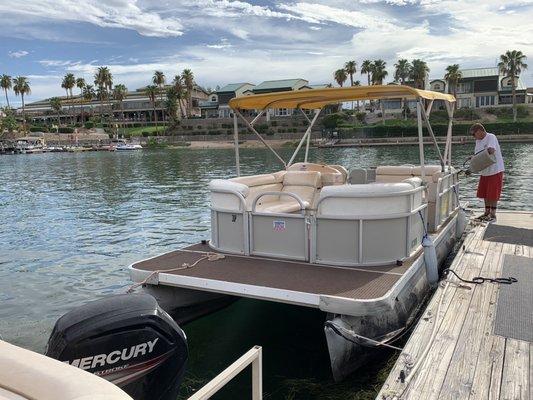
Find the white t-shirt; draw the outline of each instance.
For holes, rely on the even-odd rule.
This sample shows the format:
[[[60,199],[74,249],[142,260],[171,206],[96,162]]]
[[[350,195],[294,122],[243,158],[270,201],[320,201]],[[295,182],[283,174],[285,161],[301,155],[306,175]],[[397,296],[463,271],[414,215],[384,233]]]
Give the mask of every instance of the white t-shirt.
[[[484,176],[494,175],[505,170],[504,163],[499,143],[495,135],[491,133],[486,133],[485,137],[480,140],[476,140],[475,145],[475,152],[476,154],[481,151],[490,147],[494,148],[495,152],[496,162],[490,166],[480,171],[480,174]]]

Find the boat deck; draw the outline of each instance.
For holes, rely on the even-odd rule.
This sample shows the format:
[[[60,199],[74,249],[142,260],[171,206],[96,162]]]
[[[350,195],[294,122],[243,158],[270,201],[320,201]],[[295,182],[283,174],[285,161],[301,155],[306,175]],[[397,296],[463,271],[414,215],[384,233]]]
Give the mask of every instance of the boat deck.
[[[440,285],[420,320],[377,397],[378,400],[389,399],[533,399],[533,344],[528,341],[519,340],[494,334],[495,318],[502,285],[487,283],[476,285],[462,283],[452,276],[447,288]],[[510,244],[508,238],[488,237],[484,240],[486,226],[478,225],[473,228],[450,267],[466,280],[477,276],[492,277],[502,276],[502,265],[505,255],[515,255],[530,258],[533,268],[533,248],[523,244]],[[521,238],[530,242],[533,237],[533,213],[523,212],[499,212],[497,224],[531,231]],[[409,359],[416,363],[430,339],[435,322],[438,326],[434,340],[407,388],[400,380],[401,371],[410,372],[405,360]],[[435,317],[439,303],[442,298],[441,313]]]
[[[133,280],[139,282],[146,278],[154,271],[158,271],[156,280],[149,283],[173,286],[295,304],[328,310],[327,304],[335,303],[336,298],[364,302],[369,300],[385,298],[400,280],[406,277],[406,273],[418,258],[414,257],[400,266],[394,265],[364,268],[329,266],[261,257],[224,254],[224,258],[210,261],[204,257],[213,252],[208,244],[196,244],[184,249],[171,252],[146,260],[135,263],[130,267]],[[200,259],[197,264],[189,268],[183,268],[184,263],[191,265]]]

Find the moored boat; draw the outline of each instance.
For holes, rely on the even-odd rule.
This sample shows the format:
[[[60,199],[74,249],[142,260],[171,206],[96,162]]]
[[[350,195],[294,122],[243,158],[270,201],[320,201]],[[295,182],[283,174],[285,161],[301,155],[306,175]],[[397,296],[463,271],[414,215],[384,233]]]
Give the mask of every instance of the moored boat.
[[[320,309],[326,314],[324,328],[334,378],[339,381],[365,363],[367,356],[401,336],[415,319],[418,310],[438,278],[438,270],[465,228],[458,199],[459,173],[451,164],[451,140],[454,96],[402,86],[373,86],[276,93],[235,98],[230,101],[235,120],[235,149],[237,177],[213,180],[209,185],[211,200],[211,240],[138,262],[130,266],[131,278],[156,297],[163,308],[184,321],[208,313],[235,297],[247,297]],[[360,100],[388,99],[397,97],[415,100],[417,104],[420,158],[417,165],[380,165],[373,168],[353,168],[350,172],[342,165],[324,165],[308,161],[311,131],[322,109],[331,104]],[[288,108],[315,111],[311,118],[304,112],[309,125],[293,155],[287,163],[256,131],[254,125],[267,108]],[[253,176],[240,176],[237,117],[261,139],[284,166],[281,170]],[[444,153],[440,151],[428,119],[433,101],[441,101],[448,110],[449,124]],[[439,165],[427,165],[424,159],[423,121],[437,150]],[[242,116],[242,110],[262,110],[251,122]],[[294,162],[304,144],[305,152],[302,162]]]

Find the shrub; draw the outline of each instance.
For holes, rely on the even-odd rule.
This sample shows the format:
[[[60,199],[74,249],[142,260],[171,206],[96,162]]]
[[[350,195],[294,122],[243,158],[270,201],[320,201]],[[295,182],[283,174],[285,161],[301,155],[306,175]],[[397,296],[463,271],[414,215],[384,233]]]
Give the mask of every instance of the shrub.
[[[59,127],[58,130],[59,133],[74,133],[74,128],[70,127]]]
[[[86,129],[90,129],[94,128],[95,125],[94,122],[89,121],[87,122],[86,122],[84,126],[85,126]]]
[[[260,134],[266,133],[268,131],[269,127],[267,124],[260,124],[255,126],[256,131]]]
[[[278,126],[278,122],[276,121],[271,121],[271,126],[273,127],[277,127]]]
[[[342,112],[338,112],[340,113],[333,113],[328,115],[323,118],[321,122],[325,129],[334,129],[339,125],[344,122],[348,121],[349,117],[348,115]]]
[[[458,119],[469,120],[475,120],[480,119],[480,115],[474,110],[469,108],[463,108],[455,111],[454,116],[454,118]]]
[[[142,134],[142,137],[148,137],[152,134],[151,133],[150,131],[144,131],[140,134]]]
[[[361,123],[365,123],[366,115],[366,113],[364,112],[357,112],[356,115],[356,119]]]

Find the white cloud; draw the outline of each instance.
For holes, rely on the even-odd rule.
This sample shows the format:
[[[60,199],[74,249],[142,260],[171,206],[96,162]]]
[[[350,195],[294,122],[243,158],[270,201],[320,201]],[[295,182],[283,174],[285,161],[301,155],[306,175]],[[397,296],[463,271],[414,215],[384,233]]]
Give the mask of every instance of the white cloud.
[[[10,51],[8,54],[9,57],[14,58],[20,58],[25,56],[29,54],[29,52],[24,50],[20,50],[16,51]]]
[[[84,22],[103,27],[121,28],[134,30],[143,36],[164,37],[180,36],[183,32],[183,26],[177,18],[167,18],[149,10],[140,7],[137,0],[116,0],[108,1],[88,0],[84,1],[74,0],[25,0],[15,4],[8,2],[0,2],[0,13],[5,17],[11,15],[38,20],[47,19],[62,21]]]

